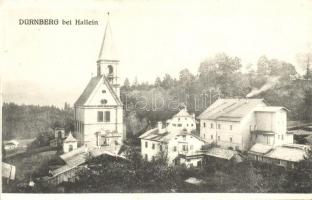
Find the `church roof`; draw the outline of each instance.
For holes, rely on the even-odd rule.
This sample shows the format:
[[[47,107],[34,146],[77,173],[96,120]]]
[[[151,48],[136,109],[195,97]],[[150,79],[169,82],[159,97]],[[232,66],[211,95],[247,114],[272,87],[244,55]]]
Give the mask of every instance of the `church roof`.
[[[97,86],[101,79],[101,76],[95,76],[97,77],[92,77],[87,86],[83,92],[75,103],[75,105],[84,105],[93,91],[96,86]]]
[[[110,92],[113,96],[113,97],[118,105],[122,105],[122,103],[115,92],[114,91],[104,75],[100,76],[98,76],[92,77],[85,89],[78,99],[75,103],[74,105],[84,105],[87,101],[94,90],[101,80],[103,80],[108,88]]]
[[[112,35],[112,31],[110,26],[109,19],[108,21],[105,30],[103,39],[99,55],[98,60],[119,60],[117,54],[116,49],[114,48]]]

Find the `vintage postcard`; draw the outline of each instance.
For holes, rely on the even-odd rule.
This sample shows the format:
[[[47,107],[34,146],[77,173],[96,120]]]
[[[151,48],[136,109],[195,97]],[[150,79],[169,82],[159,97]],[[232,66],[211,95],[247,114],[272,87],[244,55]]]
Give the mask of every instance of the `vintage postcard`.
[[[166,1],[80,0],[75,1],[19,0],[0,2],[1,16],[0,31],[1,57],[1,99],[2,195],[3,199],[15,199],[17,194],[29,195],[40,194],[48,198],[87,198],[95,193],[106,198],[118,198],[110,195],[129,194],[120,198],[148,199],[153,198],[194,198],[303,199],[312,198],[312,0],[283,0],[267,1],[253,0]],[[73,197],[73,193],[82,195]],[[160,197],[164,192],[168,196]]]

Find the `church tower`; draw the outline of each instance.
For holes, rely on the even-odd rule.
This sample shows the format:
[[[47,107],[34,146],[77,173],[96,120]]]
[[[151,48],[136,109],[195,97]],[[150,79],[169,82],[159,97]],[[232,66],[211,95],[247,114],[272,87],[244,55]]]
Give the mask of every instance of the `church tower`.
[[[119,73],[118,66],[120,61],[119,61],[117,53],[113,43],[112,32],[109,20],[109,12],[108,15],[108,19],[107,24],[105,30],[103,39],[99,55],[97,62],[97,76],[101,76],[104,75],[112,86],[118,97],[120,97],[120,92]]]
[[[119,70],[119,62],[113,43],[112,33],[109,21],[108,19],[105,29],[104,35],[97,62],[97,75],[91,78],[91,79],[83,92],[75,103],[75,115],[76,137],[80,147],[81,145],[94,146],[105,148],[111,147],[116,150],[121,145],[124,138],[125,132],[123,121],[123,106],[120,97]]]

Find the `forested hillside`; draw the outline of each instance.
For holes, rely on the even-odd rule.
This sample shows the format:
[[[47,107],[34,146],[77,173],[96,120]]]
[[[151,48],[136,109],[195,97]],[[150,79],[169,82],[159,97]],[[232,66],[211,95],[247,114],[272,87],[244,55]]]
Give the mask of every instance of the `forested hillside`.
[[[297,72],[295,66],[289,63],[275,59],[270,59],[264,56],[259,58],[256,67],[248,67],[243,73],[241,61],[238,57],[231,57],[222,53],[203,61],[200,65],[196,74],[192,74],[187,68],[181,71],[178,79],[172,78],[168,73],[163,77],[157,77],[154,83],[140,83],[136,78],[132,84],[126,79],[121,89],[121,98],[125,107],[124,119],[127,129],[127,136],[137,135],[160,120],[164,121],[177,112],[180,107],[186,105],[189,111],[199,114],[218,98],[246,98],[247,94],[249,98],[264,98],[268,104],[279,106],[283,106],[289,109],[288,119],[293,120],[312,121],[312,77],[308,67],[304,76],[300,76]],[[61,109],[51,106],[18,105],[11,103],[5,103],[3,107],[3,139],[16,138],[32,138],[52,127],[59,126],[65,126],[67,130],[73,130],[73,109],[66,104],[65,109]],[[303,63],[303,66],[307,65],[310,63]]]
[[[46,132],[50,130],[54,127],[60,126],[64,126],[68,130],[73,127],[73,120],[74,116],[73,113],[73,109],[65,105],[65,109],[60,109],[53,106],[17,105],[13,103],[4,103],[3,108],[3,139],[20,138],[32,138],[36,137],[40,133]]]
[[[165,120],[172,116],[182,105],[186,105],[189,111],[199,114],[218,98],[246,98],[246,96],[253,98],[264,98],[268,104],[276,106],[283,106],[289,109],[288,120],[312,120],[312,81],[311,74],[308,67],[307,73],[302,76],[298,74],[294,65],[277,59],[270,59],[265,56],[260,57],[255,67],[248,66],[243,74],[241,60],[236,57],[231,57],[223,53],[221,53],[202,62],[199,67],[197,74],[192,74],[187,68],[181,71],[178,79],[172,78],[168,73],[163,77],[156,78],[154,84],[143,83],[139,83],[137,78],[131,85],[128,79],[126,79],[123,87],[121,97],[126,109],[127,113],[134,113],[141,120],[149,122],[153,125],[159,120]],[[303,63],[302,66],[309,65],[309,63]]]

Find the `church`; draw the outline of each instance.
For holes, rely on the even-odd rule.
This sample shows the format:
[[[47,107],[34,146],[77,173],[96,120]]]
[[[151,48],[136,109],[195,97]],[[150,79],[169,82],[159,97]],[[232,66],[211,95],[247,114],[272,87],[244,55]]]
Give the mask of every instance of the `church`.
[[[123,121],[123,105],[120,98],[120,88],[119,65],[120,61],[116,53],[113,43],[112,32],[110,24],[108,19],[106,26],[102,43],[97,61],[97,75],[91,78],[91,79],[82,93],[75,103],[74,106],[75,124],[76,136],[79,146],[85,145],[89,147],[120,146],[125,136],[125,129]]]

